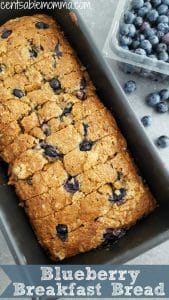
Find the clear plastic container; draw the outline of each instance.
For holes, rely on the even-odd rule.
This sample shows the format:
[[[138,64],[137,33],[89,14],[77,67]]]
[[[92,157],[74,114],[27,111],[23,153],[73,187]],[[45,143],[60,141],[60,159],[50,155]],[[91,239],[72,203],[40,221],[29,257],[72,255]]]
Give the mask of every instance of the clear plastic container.
[[[169,77],[169,63],[165,62],[145,56],[142,56],[134,53],[121,47],[118,40],[119,34],[119,27],[123,20],[125,12],[129,10],[131,6],[131,0],[118,0],[117,8],[116,9],[111,27],[104,46],[103,51],[104,55],[109,58],[116,60],[122,63],[120,65],[125,72],[129,73],[133,73],[135,72],[147,77],[151,77],[154,79],[165,79]]]

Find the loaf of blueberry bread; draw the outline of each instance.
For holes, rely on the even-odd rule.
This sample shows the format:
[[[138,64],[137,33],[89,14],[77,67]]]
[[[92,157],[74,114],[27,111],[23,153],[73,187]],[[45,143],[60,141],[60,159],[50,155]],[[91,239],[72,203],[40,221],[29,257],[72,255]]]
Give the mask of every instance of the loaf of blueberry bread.
[[[0,27],[0,110],[1,114],[0,125],[0,155],[9,165],[9,184],[14,185],[20,200],[20,205],[24,207],[40,244],[49,252],[52,259],[59,260],[96,248],[110,238],[117,237],[126,229],[133,225],[137,220],[151,212],[155,207],[155,201],[140,177],[126,147],[126,143],[120,132],[112,115],[103,105],[96,94],[95,89],[85,69],[53,19],[45,15],[24,16],[10,21]]]

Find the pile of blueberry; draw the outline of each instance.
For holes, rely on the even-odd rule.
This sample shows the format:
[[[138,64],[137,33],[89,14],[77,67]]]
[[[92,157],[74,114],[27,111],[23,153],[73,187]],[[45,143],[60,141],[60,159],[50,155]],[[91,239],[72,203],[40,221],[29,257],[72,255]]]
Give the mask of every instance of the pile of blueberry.
[[[157,113],[161,113],[161,114],[165,113],[169,111],[169,90],[167,89],[163,89],[157,92],[151,93],[146,97],[146,102],[148,106],[153,107],[156,111]],[[156,144],[159,148],[165,148],[169,147],[169,137],[167,136],[161,136],[157,139]]]
[[[135,53],[139,55],[148,56],[148,57],[157,59],[165,62],[169,62],[169,0],[132,0],[130,10],[125,13],[124,17],[123,22],[120,26],[119,41],[120,46]]]
[[[145,100],[146,100],[146,104],[150,107],[154,108],[157,113],[163,114],[169,111],[169,89],[162,89],[162,90],[148,94]],[[136,83],[134,80],[129,80],[126,82],[125,83],[123,88],[126,94],[130,94],[136,91],[137,88]],[[164,135],[162,136],[160,136],[156,141],[156,145],[160,148],[165,148],[169,147],[169,137]],[[152,124],[152,118],[150,115],[146,115],[141,118],[141,121],[144,127],[150,127]]]
[[[165,113],[169,111],[169,90],[167,89],[163,89],[158,92],[150,93],[146,98],[146,102],[148,106],[153,107],[156,111],[158,113]]]

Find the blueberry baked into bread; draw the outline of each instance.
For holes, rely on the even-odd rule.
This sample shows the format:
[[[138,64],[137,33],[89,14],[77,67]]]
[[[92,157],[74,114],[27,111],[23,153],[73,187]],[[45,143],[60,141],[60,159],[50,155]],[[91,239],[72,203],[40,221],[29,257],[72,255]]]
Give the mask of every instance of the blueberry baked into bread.
[[[93,249],[102,244],[106,238],[115,235],[123,229],[127,229],[143,216],[151,212],[155,207],[155,202],[151,194],[139,176],[136,168],[127,150],[125,141],[120,132],[112,115],[103,105],[96,94],[95,89],[85,69],[78,60],[76,55],[53,19],[45,15],[35,15],[11,20],[0,27],[0,110],[1,114],[0,125],[0,155],[9,165],[9,184],[14,185],[21,203],[29,217],[31,223],[40,244],[49,252],[52,259],[59,260]]]

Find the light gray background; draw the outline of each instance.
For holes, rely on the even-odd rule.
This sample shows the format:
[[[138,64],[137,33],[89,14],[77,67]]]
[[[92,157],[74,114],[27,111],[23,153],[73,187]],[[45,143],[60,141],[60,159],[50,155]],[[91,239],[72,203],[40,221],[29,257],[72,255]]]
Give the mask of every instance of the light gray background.
[[[81,10],[81,14],[82,14],[87,25],[91,33],[99,48],[102,49],[113,18],[114,10],[116,6],[118,0],[90,0],[91,8],[85,10]],[[169,116],[158,116],[148,108],[144,105],[144,98],[147,93],[154,90],[166,87],[169,85],[167,82],[162,84],[157,84],[147,79],[136,78],[138,85],[138,89],[137,93],[125,100],[130,102],[139,119],[146,114],[152,114],[153,118],[153,124],[152,128],[148,129],[147,133],[150,138],[152,142],[161,134],[168,134],[169,130]],[[169,240],[159,246],[147,252],[128,262],[130,264],[169,264]],[[9,250],[3,237],[0,231],[0,264],[13,264],[14,262]],[[126,80],[133,77],[124,75],[118,68],[116,62],[110,62],[122,86]],[[169,150],[167,149],[161,152],[161,158],[166,163],[169,170]]]

